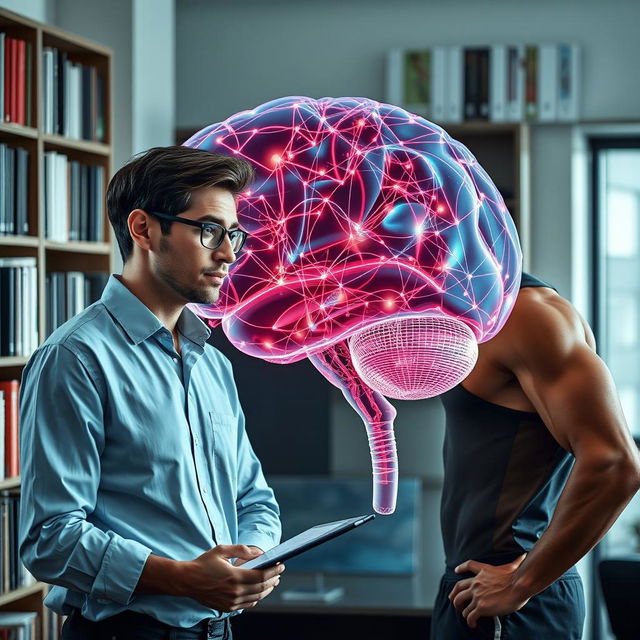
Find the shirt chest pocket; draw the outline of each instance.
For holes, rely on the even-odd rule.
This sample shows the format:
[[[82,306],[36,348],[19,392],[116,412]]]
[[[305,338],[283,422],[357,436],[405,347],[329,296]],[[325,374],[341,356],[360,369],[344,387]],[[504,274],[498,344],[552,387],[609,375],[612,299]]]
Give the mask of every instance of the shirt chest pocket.
[[[211,439],[212,451],[216,464],[219,465],[229,473],[235,476],[237,463],[237,418],[231,414],[210,411],[209,416],[211,431]]]

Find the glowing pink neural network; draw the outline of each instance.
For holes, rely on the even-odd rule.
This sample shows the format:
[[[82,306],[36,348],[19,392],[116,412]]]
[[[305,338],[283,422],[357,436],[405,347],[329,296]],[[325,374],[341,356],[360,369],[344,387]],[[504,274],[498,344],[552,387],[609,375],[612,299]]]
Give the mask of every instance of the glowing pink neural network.
[[[441,128],[398,107],[360,98],[326,98],[286,97],[243,112],[194,134],[184,145],[245,158],[256,168],[257,178],[249,190],[238,198],[239,224],[251,234],[214,306],[199,306],[195,310],[214,324],[220,321],[229,340],[242,352],[283,365],[308,357],[329,381],[339,387],[367,426],[374,473],[374,509],[383,514],[395,510],[397,460],[393,430],[395,410],[386,398],[426,398],[448,390],[464,378],[474,366],[478,345],[498,333],[510,313],[519,286],[521,254],[515,229],[500,193],[470,152]]]

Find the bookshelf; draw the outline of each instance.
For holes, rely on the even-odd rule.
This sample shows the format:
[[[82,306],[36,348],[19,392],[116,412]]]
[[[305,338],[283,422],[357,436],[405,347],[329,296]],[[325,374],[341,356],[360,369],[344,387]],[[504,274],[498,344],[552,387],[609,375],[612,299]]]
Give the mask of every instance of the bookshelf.
[[[473,154],[491,178],[501,194],[517,228],[523,254],[523,266],[526,271],[530,265],[530,225],[531,221],[530,214],[531,193],[530,188],[530,150],[531,124],[525,122],[517,123],[464,122],[462,123],[441,125],[452,137],[465,145]]]
[[[0,259],[31,257],[36,263],[37,343],[42,343],[46,337],[47,298],[45,290],[46,275],[50,272],[111,272],[113,263],[110,230],[104,206],[105,188],[112,171],[113,155],[112,91],[111,86],[112,53],[110,49],[89,40],[0,8],[0,32],[10,38],[25,41],[28,54],[23,108],[26,114],[25,123],[0,121],[0,144],[13,149],[20,147],[28,150],[26,212],[28,231],[26,235],[0,235]],[[101,241],[76,240],[65,242],[48,239],[46,231],[47,192],[45,182],[45,156],[50,152],[64,154],[69,162],[91,167],[99,167],[104,179],[93,187],[95,199],[102,202],[102,215],[94,218],[101,227],[93,232]],[[51,132],[51,120],[45,107],[47,75],[43,53],[52,50],[80,73],[85,72],[89,80],[74,86],[69,72],[68,84],[55,84],[63,88],[69,102],[60,102],[60,96],[55,99],[56,106],[67,110],[69,120],[81,112],[84,125],[80,137]],[[51,640],[43,600],[48,585],[37,582],[28,586],[0,593],[0,611],[36,611],[39,620],[36,638],[40,640]],[[0,380],[19,379],[29,355],[0,357]],[[20,477],[0,479],[0,497],[20,493]],[[63,116],[58,114],[60,125],[53,128],[67,132]],[[0,292],[0,300],[5,306],[4,292]],[[70,211],[72,206],[70,200],[65,205]],[[80,201],[80,211],[87,202]]]

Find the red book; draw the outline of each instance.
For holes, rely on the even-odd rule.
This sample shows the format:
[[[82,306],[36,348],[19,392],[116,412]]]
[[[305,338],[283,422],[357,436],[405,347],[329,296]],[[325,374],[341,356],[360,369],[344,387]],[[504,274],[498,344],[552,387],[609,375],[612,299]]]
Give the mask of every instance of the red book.
[[[17,68],[16,79],[16,122],[22,125],[26,125],[26,104],[25,100],[26,86],[26,41],[22,40],[16,40],[17,44],[17,49],[16,64]]]
[[[19,82],[18,69],[19,41],[16,39],[12,39],[12,67],[11,90],[12,97],[11,102],[11,114],[12,122],[18,123],[18,86]]]
[[[8,478],[19,476],[19,395],[19,384],[18,380],[10,380],[8,381],[0,381],[0,390],[4,391],[5,405],[5,476]]]
[[[12,121],[11,107],[12,103],[11,81],[12,73],[12,56],[13,48],[11,44],[13,39],[9,37],[6,37],[5,42],[5,53],[4,86],[4,107],[5,121],[10,122]]]

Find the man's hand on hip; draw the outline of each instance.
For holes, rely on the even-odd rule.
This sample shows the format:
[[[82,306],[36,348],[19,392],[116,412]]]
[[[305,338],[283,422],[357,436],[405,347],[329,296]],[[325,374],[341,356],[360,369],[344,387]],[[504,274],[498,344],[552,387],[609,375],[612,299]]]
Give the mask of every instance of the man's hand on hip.
[[[512,577],[526,556],[524,554],[511,563],[497,566],[490,565],[471,560],[465,562],[456,567],[456,574],[473,573],[473,577],[461,580],[454,586],[449,597],[457,611],[461,613],[470,628],[475,628],[480,617],[491,617],[504,615],[520,609],[528,602],[530,596],[525,596],[517,591],[512,581]]]

